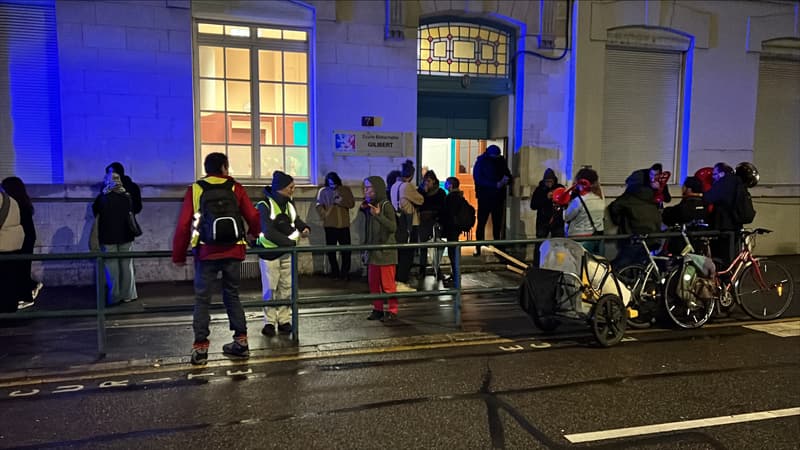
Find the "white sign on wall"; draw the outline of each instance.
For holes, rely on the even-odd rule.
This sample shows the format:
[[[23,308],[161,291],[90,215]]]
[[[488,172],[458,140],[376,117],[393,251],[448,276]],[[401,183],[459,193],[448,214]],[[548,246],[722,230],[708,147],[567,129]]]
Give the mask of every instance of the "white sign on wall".
[[[407,132],[384,132],[362,131],[334,131],[334,154],[340,156],[348,155],[357,156],[387,156],[391,157],[412,156],[414,146],[413,133]]]

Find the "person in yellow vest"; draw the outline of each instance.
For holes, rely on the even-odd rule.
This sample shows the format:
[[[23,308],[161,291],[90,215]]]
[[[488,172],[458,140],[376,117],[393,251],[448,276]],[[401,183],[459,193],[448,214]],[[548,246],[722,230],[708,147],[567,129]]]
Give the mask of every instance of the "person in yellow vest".
[[[301,237],[307,237],[311,230],[299,217],[295,206],[292,200],[295,184],[291,176],[281,171],[274,171],[271,185],[264,188],[265,199],[256,205],[261,217],[261,232],[257,242],[262,248],[295,247]],[[291,299],[291,253],[275,253],[261,254],[259,262],[261,275],[263,299],[268,302],[273,299],[282,301]],[[274,307],[264,306],[265,325],[261,333],[270,337],[275,336],[276,330],[285,334],[292,333],[291,312],[290,306],[280,306]]]

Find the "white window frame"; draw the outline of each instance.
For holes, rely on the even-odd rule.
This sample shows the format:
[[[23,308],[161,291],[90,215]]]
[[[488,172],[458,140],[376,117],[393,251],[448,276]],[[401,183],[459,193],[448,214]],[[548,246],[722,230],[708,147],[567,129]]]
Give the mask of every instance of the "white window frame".
[[[272,170],[261,174],[260,115],[258,65],[258,50],[291,51],[304,52],[307,58],[306,65],[306,77],[307,97],[306,114],[308,125],[307,158],[308,174],[303,176],[291,173],[298,183],[311,183],[314,177],[315,167],[315,133],[313,104],[312,49],[313,30],[308,28],[289,26],[214,20],[195,18],[192,25],[193,45],[193,93],[195,128],[195,157],[196,177],[204,176],[201,135],[201,115],[199,85],[199,47],[208,45],[229,48],[246,48],[250,50],[250,117],[251,141],[250,145],[252,173],[250,177],[233,174],[237,180],[247,183],[262,184],[271,180]],[[208,24],[250,28],[249,36],[245,37],[199,33],[197,26],[201,24]],[[266,28],[305,32],[307,37],[305,41],[258,38],[258,28]],[[285,107],[286,100],[284,95],[283,101],[284,105],[283,112],[279,115],[285,118],[299,115],[287,114]],[[288,145],[283,141],[284,171],[286,166],[286,149],[294,146]],[[282,76],[281,85],[292,84],[284,81]]]

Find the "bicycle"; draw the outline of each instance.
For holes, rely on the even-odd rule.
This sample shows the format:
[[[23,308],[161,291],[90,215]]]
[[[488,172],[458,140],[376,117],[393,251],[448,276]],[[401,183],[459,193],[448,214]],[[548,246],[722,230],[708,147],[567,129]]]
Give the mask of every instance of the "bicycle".
[[[771,320],[780,317],[790,306],[794,291],[794,281],[790,273],[783,265],[767,258],[754,256],[756,236],[773,232],[763,228],[742,231],[743,241],[740,251],[731,263],[723,270],[716,270],[714,280],[714,299],[721,311],[727,311],[737,304],[754,320]],[[666,280],[665,303],[669,312],[683,313],[679,304],[673,302],[677,296],[669,295],[681,288],[677,276],[674,274]]]
[[[682,224],[679,229],[685,244],[683,251],[678,255],[672,256],[654,255],[647,244],[647,235],[634,236],[631,241],[640,243],[648,256],[648,261],[647,265],[635,264],[626,266],[617,272],[618,279],[631,291],[631,300],[628,325],[638,329],[648,328],[665,315],[662,304],[667,307],[666,315],[677,325],[683,328],[697,328],[706,323],[712,315],[714,308],[714,300],[707,298],[693,298],[688,305],[688,315],[680,316],[673,310],[676,306],[661,302],[666,300],[665,292],[669,285],[668,281],[674,278],[675,274],[682,272],[688,262],[687,255],[695,251],[686,233],[687,226],[705,226],[701,223]],[[664,270],[659,266],[658,262],[662,263]],[[668,310],[672,307],[673,311]]]

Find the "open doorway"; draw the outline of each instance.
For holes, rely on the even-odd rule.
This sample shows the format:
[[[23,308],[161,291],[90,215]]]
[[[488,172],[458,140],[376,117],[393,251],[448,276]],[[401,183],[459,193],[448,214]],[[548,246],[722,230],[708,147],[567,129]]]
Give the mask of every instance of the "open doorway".
[[[440,181],[440,186],[443,190],[446,177],[457,177],[460,183],[460,188],[464,193],[464,198],[477,210],[477,203],[473,173],[473,168],[477,158],[491,145],[496,145],[501,148],[502,155],[506,155],[507,139],[468,139],[446,138],[423,138],[420,143],[420,174],[424,175],[427,170],[434,170]],[[472,255],[475,247],[462,247],[462,255]],[[466,236],[462,235],[460,240],[475,239],[474,227]],[[492,236],[492,223],[490,219],[486,227],[486,237]]]

